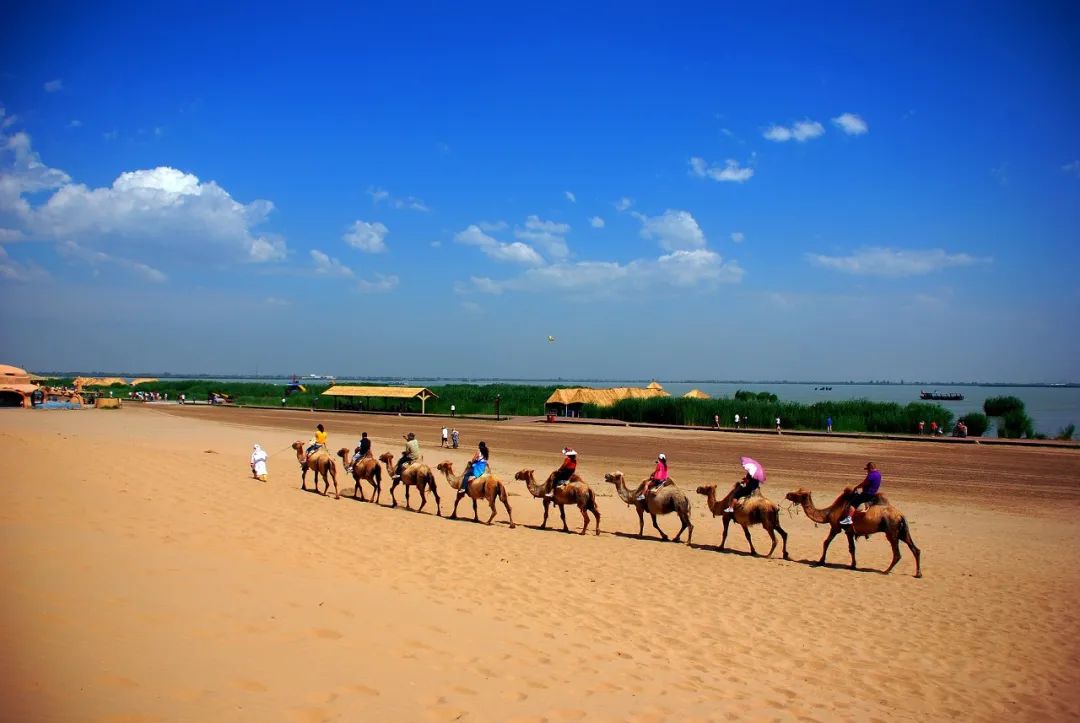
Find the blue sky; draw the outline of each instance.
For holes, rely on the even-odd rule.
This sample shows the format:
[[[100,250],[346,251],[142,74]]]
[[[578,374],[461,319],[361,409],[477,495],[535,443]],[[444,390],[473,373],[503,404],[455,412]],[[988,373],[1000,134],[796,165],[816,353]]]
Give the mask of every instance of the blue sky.
[[[427,376],[1080,381],[1080,343],[1074,329],[1080,305],[1080,11],[1074,3],[778,4],[485,5],[247,6],[7,4],[0,33],[0,360],[34,369]]]

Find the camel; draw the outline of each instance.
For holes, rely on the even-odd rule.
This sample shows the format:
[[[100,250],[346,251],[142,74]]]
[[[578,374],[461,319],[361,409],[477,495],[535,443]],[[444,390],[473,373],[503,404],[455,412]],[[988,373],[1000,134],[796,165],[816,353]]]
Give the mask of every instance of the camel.
[[[394,491],[399,484],[405,484],[406,506],[411,511],[410,486],[417,486],[421,499],[421,503],[416,512],[421,512],[427,503],[426,490],[430,490],[435,499],[437,516],[441,516],[441,500],[435,482],[435,477],[428,466],[421,462],[413,462],[404,468],[400,479],[393,481],[390,492],[392,500],[392,507],[398,507]],[[377,459],[386,465],[388,476],[392,479],[395,472],[392,453],[386,452]]]
[[[492,473],[489,469],[486,473],[469,481],[465,494],[471,498],[474,511],[474,521],[478,523],[477,501],[482,498],[487,500],[491,510],[491,514],[485,524],[490,525],[496,514],[496,499],[500,499],[507,512],[509,519],[509,526],[512,530],[516,526],[512,518],[512,513],[508,500],[505,484]],[[455,490],[460,490],[460,478],[454,474],[451,461],[444,461],[437,464],[436,469],[444,474],[450,486]],[[455,501],[451,519],[457,519],[456,510],[463,496],[458,495]]]
[[[615,485],[619,496],[627,505],[634,506],[639,516],[639,537],[643,537],[644,514],[647,510],[651,517],[653,525],[663,540],[667,541],[669,537],[658,527],[656,515],[677,512],[682,525],[673,541],[678,542],[684,530],[688,530],[687,545],[691,543],[693,528],[691,521],[691,503],[684,491],[677,487],[671,478],[653,494],[648,495],[645,501],[636,500],[641,488],[640,484],[634,492],[627,489],[622,471],[618,471],[605,475],[605,481]]]
[[[569,482],[556,488],[552,498],[544,496],[552,488],[555,472],[551,473],[543,485],[536,484],[534,477],[534,470],[524,469],[515,474],[515,479],[524,481],[529,491],[534,497],[542,499],[544,508],[544,518],[540,528],[545,530],[551,504],[558,505],[565,532],[569,532],[565,515],[565,504],[577,505],[583,517],[583,527],[579,533],[585,536],[589,523],[588,511],[596,517],[596,535],[600,535],[600,515],[596,502],[595,494],[586,482],[575,474],[571,477]]]
[[[340,499],[336,478],[336,466],[332,456],[324,449],[318,449],[309,459],[304,450],[304,444],[296,440],[291,446],[296,452],[297,460],[301,467],[302,477],[301,489],[306,491],[306,473],[310,468],[314,473],[314,481],[315,491],[318,492],[318,478],[321,473],[326,489],[320,494],[327,495],[330,485],[327,478],[328,474],[332,480],[335,491],[335,499]]]
[[[808,518],[817,523],[830,525],[829,533],[824,542],[821,558],[816,565],[825,564],[827,550],[834,537],[842,531],[847,533],[852,569],[856,568],[855,541],[856,536],[868,537],[876,533],[884,532],[892,548],[893,560],[883,574],[888,574],[900,560],[899,542],[904,541],[914,555],[916,566],[915,578],[921,578],[921,552],[912,539],[908,522],[902,513],[882,495],[877,495],[865,512],[855,512],[852,525],[842,526],[838,522],[846,515],[852,493],[852,487],[847,487],[829,508],[821,509],[814,507],[810,490],[801,488],[788,493],[785,499],[801,505]]]
[[[744,498],[734,503],[734,513],[723,512],[732,502],[734,488],[721,500],[716,500],[716,484],[697,487],[697,493],[707,497],[707,505],[714,516],[723,516],[723,535],[719,550],[724,550],[731,520],[733,519],[742,527],[752,554],[757,555],[749,530],[749,526],[761,524],[770,537],[772,544],[766,557],[771,559],[777,544],[774,530],[779,533],[783,541],[783,559],[788,560],[787,541],[787,534],[780,524],[778,505],[759,494]]]
[[[381,492],[381,468],[377,460],[370,456],[363,457],[354,464],[350,464],[351,454],[347,448],[341,448],[337,454],[342,459],[344,468],[351,473],[355,482],[354,497],[366,502],[360,483],[362,479],[367,481],[373,488],[372,497],[372,502],[378,503]]]

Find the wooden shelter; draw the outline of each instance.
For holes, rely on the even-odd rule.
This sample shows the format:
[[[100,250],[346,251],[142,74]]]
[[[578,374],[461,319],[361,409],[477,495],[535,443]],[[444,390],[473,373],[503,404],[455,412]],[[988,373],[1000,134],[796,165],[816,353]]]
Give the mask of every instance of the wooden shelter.
[[[409,400],[418,398],[421,402],[421,413],[426,414],[426,401],[438,396],[425,387],[369,386],[334,385],[326,390],[321,396],[335,397],[335,409],[339,409],[339,399],[358,399],[372,398]]]
[[[684,398],[699,399],[711,399],[710,395],[700,390],[695,388],[683,395]]]
[[[648,388],[619,387],[602,389],[586,388],[569,388],[557,389],[545,402],[546,413],[565,416],[579,416],[583,405],[590,404],[603,407],[609,407],[624,399],[641,399],[671,396],[661,388]]]

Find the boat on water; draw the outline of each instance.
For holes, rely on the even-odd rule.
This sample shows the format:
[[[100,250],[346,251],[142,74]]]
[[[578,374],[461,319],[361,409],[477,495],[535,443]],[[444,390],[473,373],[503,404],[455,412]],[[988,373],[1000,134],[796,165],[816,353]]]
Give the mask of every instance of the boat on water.
[[[935,391],[931,392],[924,391],[920,391],[920,399],[924,400],[941,401],[962,401],[964,398],[963,394],[956,392],[939,392]]]

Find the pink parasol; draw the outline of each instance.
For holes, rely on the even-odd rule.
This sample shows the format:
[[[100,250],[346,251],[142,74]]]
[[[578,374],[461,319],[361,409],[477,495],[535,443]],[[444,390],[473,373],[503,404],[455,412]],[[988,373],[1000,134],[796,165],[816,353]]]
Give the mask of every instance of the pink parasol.
[[[760,482],[765,482],[767,477],[764,469],[761,464],[752,458],[744,456],[741,459],[741,463],[743,467],[750,476]]]

